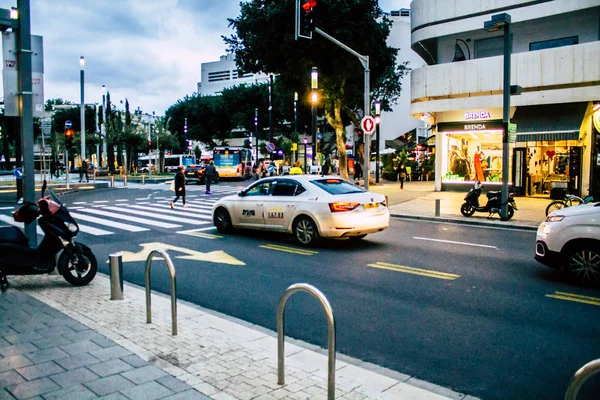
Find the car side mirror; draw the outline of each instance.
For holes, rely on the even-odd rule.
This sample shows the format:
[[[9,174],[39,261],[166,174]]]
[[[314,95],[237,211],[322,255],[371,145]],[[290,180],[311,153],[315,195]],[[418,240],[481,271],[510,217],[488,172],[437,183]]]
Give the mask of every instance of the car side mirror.
[[[236,194],[240,197],[244,197],[245,196],[245,192],[244,191],[240,191]]]

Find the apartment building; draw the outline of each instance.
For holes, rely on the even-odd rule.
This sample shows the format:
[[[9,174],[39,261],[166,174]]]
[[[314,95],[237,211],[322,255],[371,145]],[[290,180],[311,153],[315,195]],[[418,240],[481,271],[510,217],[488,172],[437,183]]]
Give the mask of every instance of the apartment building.
[[[221,56],[219,61],[209,62],[201,64],[201,80],[197,86],[197,91],[201,96],[216,95],[220,95],[223,89],[242,84],[249,84],[264,83],[268,82],[268,75],[263,73],[253,74],[255,73],[240,74],[237,68],[234,55],[233,54]]]
[[[411,46],[428,64],[411,72],[411,115],[427,120],[434,128],[436,151],[436,190],[465,190],[475,180],[485,180],[488,187],[501,186],[502,156],[503,31],[489,32],[483,28],[493,15],[508,13],[511,18],[512,42],[511,85],[522,86],[522,94],[511,96],[510,119],[516,126],[516,135],[511,135],[509,171],[510,184],[519,195],[544,196],[557,195],[565,191],[587,196],[588,188],[595,196],[600,196],[600,0],[414,0],[411,4]]]

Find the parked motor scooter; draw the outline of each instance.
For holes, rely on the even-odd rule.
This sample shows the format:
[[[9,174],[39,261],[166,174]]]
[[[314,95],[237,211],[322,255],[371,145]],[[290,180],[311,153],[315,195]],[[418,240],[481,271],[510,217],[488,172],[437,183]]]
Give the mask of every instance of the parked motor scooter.
[[[501,191],[491,191],[486,193],[487,201],[486,205],[480,206],[479,199],[483,186],[480,181],[477,181],[469,192],[464,198],[465,202],[461,207],[461,214],[467,217],[471,216],[476,212],[485,212],[489,213],[488,218],[492,217],[494,213],[500,213],[501,203]],[[514,193],[508,193],[507,216],[507,220],[510,220],[514,215],[514,213],[517,208],[514,198]]]
[[[83,244],[75,241],[79,228],[77,223],[66,208],[51,190],[49,197],[44,197],[47,182],[43,181],[42,196],[36,203],[26,203],[13,213],[14,221],[30,223],[39,217],[38,223],[45,235],[37,248],[31,248],[25,235],[20,229],[12,226],[0,227],[0,289],[4,290],[8,284],[7,275],[28,275],[47,274],[53,272],[56,268],[66,281],[75,286],[87,285],[95,277],[98,268],[97,261],[91,249]],[[57,261],[55,257],[60,253]]]

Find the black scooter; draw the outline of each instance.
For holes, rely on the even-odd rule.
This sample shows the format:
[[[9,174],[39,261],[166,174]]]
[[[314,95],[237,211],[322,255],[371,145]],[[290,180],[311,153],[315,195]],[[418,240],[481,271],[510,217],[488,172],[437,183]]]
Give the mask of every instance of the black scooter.
[[[487,193],[486,192],[487,202],[484,206],[479,206],[479,198],[481,194],[482,185],[480,181],[477,181],[469,192],[464,198],[465,202],[461,207],[461,212],[463,216],[468,217],[472,216],[476,212],[489,212],[488,219],[492,217],[494,213],[500,213],[501,203],[501,191],[491,191]],[[514,193],[508,193],[507,216],[507,220],[510,220],[514,215],[514,213],[517,208],[514,198]]]
[[[96,275],[98,267],[96,258],[90,248],[74,240],[79,230],[78,224],[69,213],[67,209],[50,190],[50,196],[44,197],[46,181],[42,188],[42,197],[35,203],[26,203],[20,209],[13,213],[14,221],[30,223],[39,217],[38,222],[45,236],[37,248],[31,248],[25,235],[20,229],[12,226],[0,227],[0,288],[2,292],[8,284],[7,275],[28,275],[49,274],[57,268],[66,281],[75,286],[87,285]],[[60,253],[57,261],[55,257]]]

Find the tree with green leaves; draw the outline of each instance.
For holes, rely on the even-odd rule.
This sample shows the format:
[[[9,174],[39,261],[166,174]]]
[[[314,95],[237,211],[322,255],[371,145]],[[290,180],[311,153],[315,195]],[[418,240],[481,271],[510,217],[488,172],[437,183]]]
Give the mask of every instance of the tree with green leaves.
[[[317,34],[313,34],[313,40],[294,40],[295,1],[283,0],[251,0],[240,4],[241,12],[237,18],[228,20],[236,33],[223,38],[236,57],[237,68],[245,73],[267,71],[278,74],[278,81],[291,92],[296,91],[300,93],[300,98],[307,102],[310,89],[310,70],[317,66],[319,73],[319,92],[321,100],[318,106],[336,133],[336,142],[340,164],[340,173],[347,179],[347,165],[345,145],[346,139],[344,127],[351,122],[357,127],[363,115],[364,70],[357,58]],[[377,0],[330,0],[321,2],[313,10],[315,25],[361,54],[369,56],[371,97],[381,102],[383,111],[390,111],[400,94],[402,77],[407,71],[406,63],[396,63],[397,49],[387,46],[386,40],[389,35],[392,22],[382,13]]]

